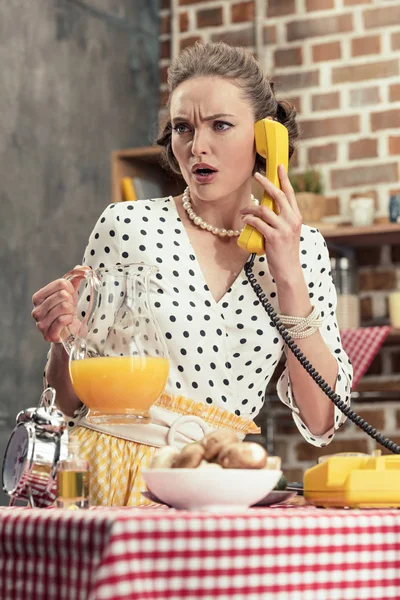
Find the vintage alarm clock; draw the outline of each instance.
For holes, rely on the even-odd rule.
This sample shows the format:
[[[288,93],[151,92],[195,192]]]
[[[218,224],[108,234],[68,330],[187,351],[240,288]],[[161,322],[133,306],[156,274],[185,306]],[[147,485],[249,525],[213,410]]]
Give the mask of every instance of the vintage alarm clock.
[[[66,459],[68,452],[68,437],[67,424],[62,413],[55,406],[56,391],[49,386],[42,394],[37,408],[29,408],[19,413],[16,418],[17,424],[12,433],[5,452],[2,469],[2,480],[3,490],[11,497],[10,506],[17,501],[28,501],[32,507],[44,507],[52,505],[56,498],[57,487],[56,482],[57,461]]]

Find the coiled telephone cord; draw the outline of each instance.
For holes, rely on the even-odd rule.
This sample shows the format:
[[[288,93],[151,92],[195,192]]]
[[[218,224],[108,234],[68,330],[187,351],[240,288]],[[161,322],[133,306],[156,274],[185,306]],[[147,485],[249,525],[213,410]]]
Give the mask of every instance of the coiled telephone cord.
[[[339,395],[335,393],[311,364],[291,337],[289,332],[284,326],[268,300],[260,285],[257,282],[252,270],[256,254],[252,254],[249,260],[244,266],[244,270],[248,280],[260,302],[268,314],[271,320],[283,339],[285,343],[302,366],[317,384],[320,388],[343,414],[371,437],[388,450],[395,454],[400,454],[400,446],[388,438],[378,431],[342,401]]]

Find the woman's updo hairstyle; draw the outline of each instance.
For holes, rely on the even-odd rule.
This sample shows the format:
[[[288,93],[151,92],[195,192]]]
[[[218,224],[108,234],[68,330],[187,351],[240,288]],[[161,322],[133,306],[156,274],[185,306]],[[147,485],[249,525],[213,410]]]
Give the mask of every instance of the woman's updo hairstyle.
[[[174,91],[180,84],[189,79],[200,76],[225,78],[229,80],[242,90],[244,96],[252,105],[256,121],[269,116],[282,123],[288,129],[289,137],[289,160],[294,151],[294,142],[298,136],[298,126],[296,122],[296,109],[287,101],[278,101],[275,96],[274,83],[271,79],[265,76],[258,62],[249,52],[242,48],[230,46],[223,42],[205,43],[196,42],[196,44],[185,49],[179,55],[172,63],[168,71],[168,86],[169,96],[166,108],[169,109],[171,96]],[[157,143],[163,149],[162,156],[163,162],[175,173],[181,175],[179,165],[173,154],[171,141],[172,133],[172,125],[168,115],[166,123],[162,125]],[[265,159],[257,154],[255,166],[256,171],[265,172]]]

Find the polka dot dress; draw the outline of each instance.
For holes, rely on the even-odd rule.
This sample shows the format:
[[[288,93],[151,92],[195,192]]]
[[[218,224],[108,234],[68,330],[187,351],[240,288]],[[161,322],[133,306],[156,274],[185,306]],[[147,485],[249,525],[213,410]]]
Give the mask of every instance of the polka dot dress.
[[[170,372],[166,392],[175,395],[179,394],[253,420],[262,407],[266,387],[281,357],[284,347],[283,341],[249,285],[243,269],[223,297],[216,303],[205,281],[194,251],[177,211],[173,197],[111,204],[104,211],[91,234],[83,262],[93,268],[121,263],[142,262],[159,267],[151,283],[150,298],[152,308],[167,342],[170,360]],[[318,230],[303,226],[301,241],[301,261],[311,300],[325,320],[320,332],[339,365],[336,391],[344,401],[349,402],[352,372],[350,362],[343,350],[335,317],[336,293],[331,279],[329,258],[325,242]],[[286,368],[278,383],[277,391],[281,401],[291,409],[295,422],[305,439],[318,446],[326,445],[333,436],[333,430],[320,437],[313,436],[300,418],[292,395],[288,373]],[[277,291],[264,255],[256,258],[253,271],[265,294],[278,312]],[[346,419],[339,410],[335,416],[335,429]],[[86,296],[82,294],[79,310],[85,311]]]

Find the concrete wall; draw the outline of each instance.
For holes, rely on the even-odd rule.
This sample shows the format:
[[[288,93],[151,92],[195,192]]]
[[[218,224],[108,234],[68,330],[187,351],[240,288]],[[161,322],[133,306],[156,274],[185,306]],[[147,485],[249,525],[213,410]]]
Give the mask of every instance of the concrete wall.
[[[80,261],[92,226],[110,199],[110,151],[117,148],[148,145],[156,126],[159,98],[158,66],[159,52],[158,0],[39,0],[9,0],[0,3],[0,337],[0,455],[1,459],[18,410],[37,405],[41,391],[41,375],[48,346],[41,338],[30,315],[32,294],[51,280],[60,276]]]

